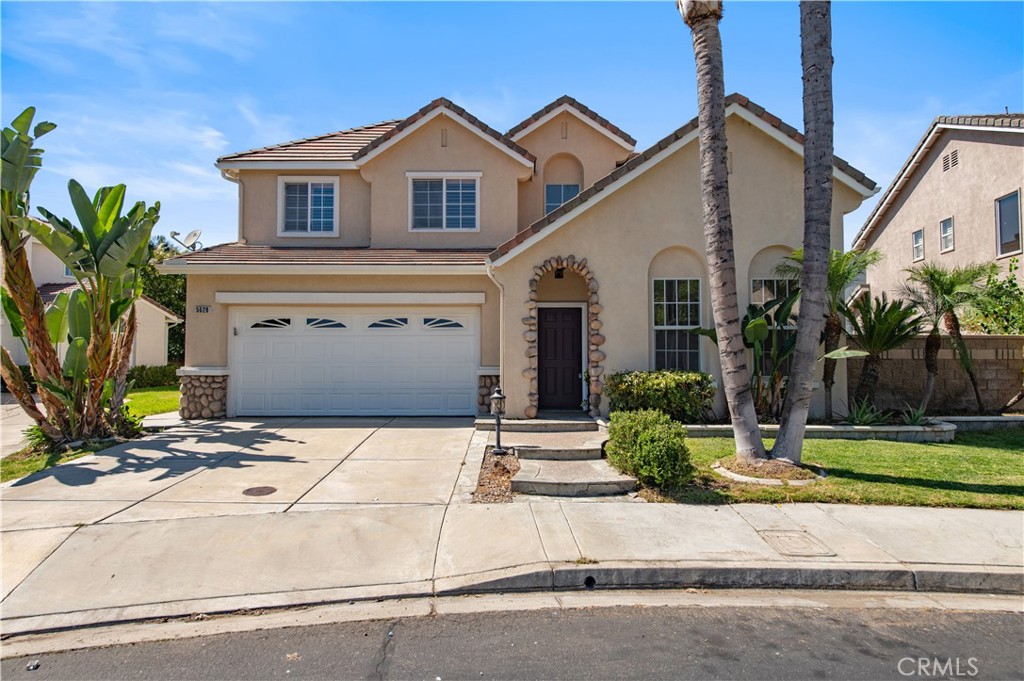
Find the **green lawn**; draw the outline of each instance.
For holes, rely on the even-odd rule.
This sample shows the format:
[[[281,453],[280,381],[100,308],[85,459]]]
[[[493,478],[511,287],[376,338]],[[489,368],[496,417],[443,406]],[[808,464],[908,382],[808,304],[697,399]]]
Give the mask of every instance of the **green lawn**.
[[[88,443],[78,448],[59,451],[41,451],[31,447],[27,447],[0,460],[0,482],[24,477],[46,468],[73,460],[85,455],[111,446],[115,442],[100,442],[98,443]]]
[[[1019,429],[959,434],[954,443],[934,444],[839,440],[806,440],[802,461],[824,467],[827,479],[800,487],[771,487],[731,482],[711,472],[711,464],[734,453],[733,440],[722,438],[696,438],[686,440],[697,471],[694,481],[683,488],[669,491],[645,490],[643,495],[650,500],[703,503],[760,502],[764,503],[805,502],[1024,509],[1024,431]]]
[[[178,411],[180,393],[177,385],[143,388],[130,391],[127,396],[127,405],[131,414],[140,417],[169,412]]]

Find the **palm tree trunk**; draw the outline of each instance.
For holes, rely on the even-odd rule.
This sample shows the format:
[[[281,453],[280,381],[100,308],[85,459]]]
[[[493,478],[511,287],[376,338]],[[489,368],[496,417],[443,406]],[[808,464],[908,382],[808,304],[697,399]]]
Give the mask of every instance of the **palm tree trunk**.
[[[837,360],[826,358],[823,364],[823,379],[826,421],[830,422],[834,419],[833,398],[833,390],[837,365]],[[842,331],[842,324],[838,315],[834,313],[826,319],[824,337],[824,350],[826,354],[838,349]]]
[[[130,310],[119,335],[114,342],[115,347],[112,368],[110,372],[114,387],[109,406],[109,423],[112,430],[123,437],[131,435],[132,425],[125,418],[122,410],[127,388],[127,376],[131,361],[131,354],[135,339],[137,328],[136,309],[134,304]]]
[[[57,396],[38,383],[44,381],[59,385],[63,383],[60,361],[49,335],[45,320],[45,309],[32,276],[20,229],[15,226],[6,213],[2,216],[3,224],[2,253],[4,268],[4,285],[8,290],[22,318],[29,349],[28,360],[37,383],[37,391],[46,413],[45,419],[49,421],[54,429],[48,430],[40,419],[41,413],[35,408],[33,400],[31,411],[22,400],[18,401],[29,416],[35,420],[52,439],[59,441],[67,438],[56,433],[68,434],[69,422],[67,409]]]
[[[718,24],[721,17],[721,2],[679,2],[683,18],[691,29],[697,76],[702,197],[706,247],[713,313],[717,333],[724,388],[733,428],[737,457],[748,460],[766,457],[750,386],[750,378],[741,331],[728,185],[723,64],[721,39]]]
[[[829,0],[802,0],[800,4],[805,132],[804,155],[804,231],[800,310],[798,316],[796,341],[778,437],[771,456],[799,463],[813,388],[813,375],[817,360],[821,334],[827,310],[826,295],[831,238],[833,151],[832,51],[831,42],[831,4]]]
[[[63,440],[62,434],[47,421],[45,415],[38,410],[30,389],[19,368],[14,362],[6,348],[0,348],[0,373],[9,391],[29,417],[33,419],[47,437],[55,441]]]
[[[938,371],[938,356],[941,346],[941,341],[939,328],[934,325],[926,339],[925,348],[925,361],[927,373],[927,377],[920,408],[922,413],[926,412],[933,390]]]
[[[857,403],[861,403],[866,400],[873,404],[874,400],[876,387],[879,379],[881,366],[881,355],[869,354],[864,358],[864,362],[854,399]]]
[[[958,356],[959,362],[967,374],[972,386],[976,400],[977,413],[980,414],[984,412],[983,402],[980,393],[976,376],[974,372],[969,351],[963,339],[958,318],[954,312],[947,312],[944,317],[946,327]]]

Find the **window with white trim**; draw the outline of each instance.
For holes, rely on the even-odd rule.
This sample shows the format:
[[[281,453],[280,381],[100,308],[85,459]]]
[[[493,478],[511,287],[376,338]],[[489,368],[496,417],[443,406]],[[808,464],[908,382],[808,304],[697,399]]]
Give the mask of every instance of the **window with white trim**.
[[[278,234],[282,236],[334,236],[338,234],[337,217],[338,177],[310,177],[282,176],[278,178],[279,208]]]
[[[577,184],[547,184],[545,187],[545,215],[556,209],[579,194],[581,187]]]
[[[954,250],[954,229],[953,218],[951,217],[941,221],[939,226],[940,246],[940,253],[946,253]]]
[[[691,371],[699,371],[701,367],[700,336],[693,331],[700,327],[701,315],[700,279],[653,279],[653,310],[654,360],[655,369],[675,369]]]
[[[1002,256],[1018,253],[1022,251],[1020,192],[1019,190],[996,200],[997,255]]]
[[[799,286],[799,281],[795,279],[777,278],[767,278],[763,279],[751,279],[751,303],[762,306],[771,301],[777,299],[787,299]]]
[[[924,259],[925,250],[924,247],[924,230],[918,230],[912,233],[912,254],[914,262],[919,261]]]
[[[70,268],[66,265],[64,265],[63,270],[63,276],[66,278],[74,278],[74,276]]]
[[[479,173],[469,176],[410,176],[410,230],[421,230],[478,230],[479,205],[478,201]]]

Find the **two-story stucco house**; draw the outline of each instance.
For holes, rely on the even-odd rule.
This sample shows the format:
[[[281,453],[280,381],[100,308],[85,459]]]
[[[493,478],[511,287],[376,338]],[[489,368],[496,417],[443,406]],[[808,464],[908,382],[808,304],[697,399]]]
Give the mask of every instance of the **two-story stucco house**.
[[[135,343],[132,351],[131,366],[144,365],[156,366],[168,364],[168,327],[184,321],[171,311],[146,296],[142,296],[136,306],[137,329]],[[65,265],[36,239],[30,238],[26,245],[28,262],[43,302],[46,306],[54,301],[60,293],[73,290],[79,285]],[[12,335],[9,325],[4,318],[2,324],[2,346],[9,351],[16,364],[27,364],[28,360],[22,343]],[[66,345],[62,344],[57,347],[62,358]]]
[[[1022,255],[1021,216],[1021,192],[1024,185],[1024,114],[975,116],[942,116],[935,119],[856,236],[853,247],[857,249],[876,248],[884,254],[884,261],[868,270],[867,283],[873,294],[893,294],[906,279],[904,270],[922,262],[934,262],[950,268],[971,263],[996,262],[1004,272],[1011,259]],[[1018,270],[1017,277],[1024,284],[1024,271]]]
[[[712,325],[704,251],[696,119],[637,154],[633,138],[584,105],[564,96],[502,134],[446,99],[438,99],[407,118],[225,156],[216,163],[225,177],[239,185],[239,241],[205,249],[166,262],[164,271],[188,274],[188,322],[182,405],[183,416],[378,414],[469,415],[485,407],[485,396],[500,380],[510,417],[534,418],[540,410],[608,410],[602,395],[605,375],[619,370],[658,368],[697,369],[719,375],[717,349],[692,329]],[[771,297],[773,266],[802,242],[802,134],[745,97],[728,97],[727,121],[736,258],[741,305]],[[832,244],[841,248],[843,218],[877,190],[873,181],[836,157]]]

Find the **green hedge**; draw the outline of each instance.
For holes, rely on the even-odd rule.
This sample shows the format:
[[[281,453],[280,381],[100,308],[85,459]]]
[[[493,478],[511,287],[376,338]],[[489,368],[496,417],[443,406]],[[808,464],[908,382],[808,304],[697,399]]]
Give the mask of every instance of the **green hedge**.
[[[179,366],[171,364],[159,366],[138,365],[129,369],[127,379],[133,388],[142,388],[178,385],[179,380],[176,374]]]
[[[608,376],[605,386],[605,393],[609,399],[611,411],[632,411],[652,409],[661,411],[678,421],[686,423],[697,423],[705,420],[705,414],[712,409],[715,392],[712,377],[704,373],[672,370],[632,371],[614,373]]]
[[[609,463],[622,472],[635,477],[643,484],[668,487],[681,485],[690,479],[694,472],[686,442],[686,428],[663,412],[655,410],[611,412],[609,426],[609,440],[605,447]]]

